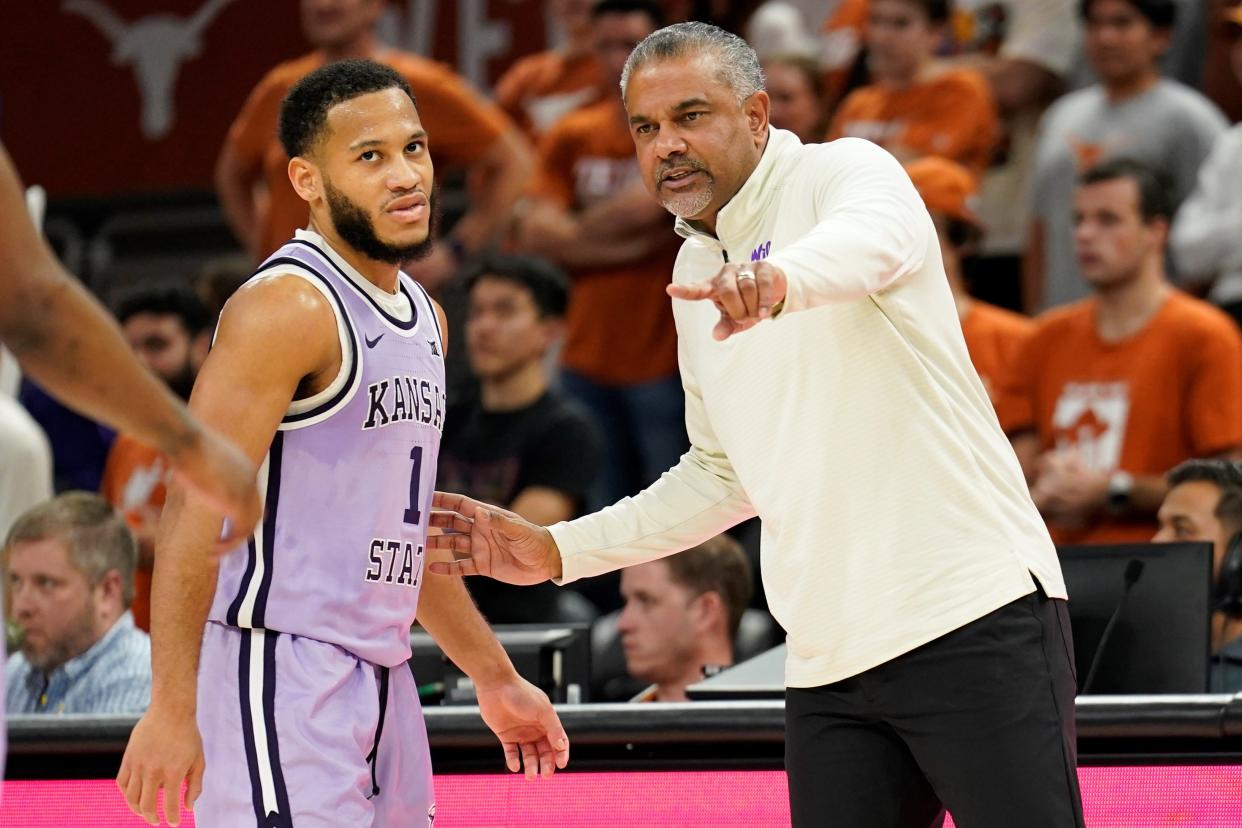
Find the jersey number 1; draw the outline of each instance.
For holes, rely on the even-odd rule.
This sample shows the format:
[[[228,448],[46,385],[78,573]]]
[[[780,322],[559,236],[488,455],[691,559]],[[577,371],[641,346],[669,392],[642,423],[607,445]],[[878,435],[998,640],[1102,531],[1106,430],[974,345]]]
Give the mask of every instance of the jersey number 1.
[[[410,457],[413,462],[409,489],[410,493],[409,507],[405,510],[403,519],[406,524],[419,525],[421,520],[421,513],[419,509],[419,491],[420,487],[423,453],[423,446],[416,446],[411,450]]]

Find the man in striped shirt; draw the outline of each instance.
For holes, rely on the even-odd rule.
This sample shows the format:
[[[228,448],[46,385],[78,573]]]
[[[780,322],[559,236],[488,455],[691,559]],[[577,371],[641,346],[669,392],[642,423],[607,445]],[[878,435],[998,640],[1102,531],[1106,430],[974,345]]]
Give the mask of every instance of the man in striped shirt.
[[[5,567],[12,598],[12,617],[24,629],[20,650],[7,661],[6,709],[13,714],[50,713],[140,713],[146,709],[150,695],[150,643],[147,635],[135,627],[129,608],[133,595],[133,578],[137,555],[136,544],[126,524],[105,500],[91,493],[66,493],[23,514],[14,525],[4,545]]]

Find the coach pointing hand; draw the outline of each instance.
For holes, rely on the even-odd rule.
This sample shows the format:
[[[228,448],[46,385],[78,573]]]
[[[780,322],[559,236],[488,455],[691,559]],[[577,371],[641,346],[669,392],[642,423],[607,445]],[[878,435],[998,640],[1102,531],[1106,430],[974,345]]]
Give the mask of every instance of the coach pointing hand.
[[[713,337],[720,342],[734,334],[748,329],[779,312],[785,297],[787,284],[785,275],[781,269],[765,261],[759,261],[754,263],[725,265],[714,278],[687,284],[670,284],[665,290],[673,299],[692,301],[712,300],[722,317],[713,330]]]

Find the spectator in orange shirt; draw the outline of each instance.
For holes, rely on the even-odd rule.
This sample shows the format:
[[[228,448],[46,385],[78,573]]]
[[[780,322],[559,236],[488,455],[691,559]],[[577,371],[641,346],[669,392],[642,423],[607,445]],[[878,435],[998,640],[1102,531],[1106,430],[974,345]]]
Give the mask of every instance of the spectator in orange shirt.
[[[1103,543],[1148,540],[1157,529],[1155,517],[1167,489],[1165,474],[1184,459],[1235,455],[1242,446],[1242,335],[1225,313],[1170,286],[1163,266],[1171,207],[1169,193],[1152,169],[1132,160],[1112,160],[1083,175],[1074,197],[1074,239],[1078,264],[1094,295],[1084,300],[1043,314],[1025,344],[997,404],[1001,424],[1010,435],[1031,486],[1031,493],[1059,543]]]
[[[846,136],[863,137],[883,146],[905,163],[925,155],[938,155],[959,162],[980,177],[991,162],[999,128],[998,113],[990,87],[982,74],[969,68],[954,68],[935,60],[936,48],[943,42],[948,15],[948,0],[872,0],[866,33],[869,67],[873,83],[849,93],[836,113],[828,134],[829,140]]]
[[[209,351],[211,338],[210,319],[207,309],[188,287],[173,283],[139,285],[122,295],[115,304],[115,313],[124,334],[139,361],[183,400],[188,399],[198,372]],[[136,625],[143,630],[150,630],[150,589],[156,527],[164,504],[170,468],[167,458],[157,450],[122,433],[116,439],[108,455],[101,483],[101,495],[123,515],[138,541],[138,561],[134,576],[135,589],[132,607]]]
[[[865,69],[862,50],[870,0],[799,0],[795,2],[773,0],[763,4],[754,12],[746,26],[745,38],[756,50],[763,61],[779,55],[799,55],[812,60],[817,68],[818,79],[815,85],[820,89],[825,110],[830,112],[852,88],[865,80]]]
[[[595,35],[591,25],[591,10],[595,0],[549,0],[545,5],[547,17],[556,21],[565,38],[563,45],[522,58],[513,63],[496,84],[495,97],[497,104],[535,141],[554,123],[565,115],[593,101],[599,96],[601,82],[594,52]]]
[[[825,131],[826,113],[823,104],[823,80],[817,64],[810,58],[799,56],[776,56],[762,60],[766,83],[765,87],[771,102],[770,119],[772,126],[792,132],[804,143],[816,143],[821,141]]]
[[[929,156],[907,164],[907,171],[933,219],[937,232],[945,270],[956,304],[969,355],[992,401],[996,404],[998,383],[1008,374],[1022,344],[1035,326],[1029,318],[970,297],[962,274],[964,257],[972,254],[982,236],[982,222],[970,205],[976,198],[977,181],[964,167],[946,159]]]
[[[603,0],[593,10],[597,54],[606,78],[606,93],[600,101],[562,119],[541,142],[541,166],[531,198],[518,225],[518,241],[526,251],[550,258],[566,268],[574,283],[566,320],[562,388],[589,408],[604,429],[607,462],[589,501],[598,507],[639,491],[676,462],[688,446],[683,417],[684,400],[677,368],[676,338],[670,302],[665,290],[680,242],[668,223],[667,214],[642,185],[627,118],[617,89],[622,68],[634,45],[662,24],[659,6],[640,0]],[[599,588],[604,600],[615,601],[615,585]]]
[[[506,229],[514,204],[526,189],[534,163],[528,142],[506,116],[448,67],[418,56],[385,48],[376,37],[375,28],[384,0],[302,0],[301,19],[305,35],[316,51],[273,68],[253,90],[231,128],[216,167],[217,194],[234,233],[255,260],[261,260],[308,223],[307,205],[294,191],[287,177],[288,159],[275,136],[279,106],[288,90],[302,77],[326,63],[346,58],[370,58],[393,67],[406,79],[417,97],[418,109],[439,165],[452,169],[470,169],[471,209],[457,224],[447,242],[438,245],[429,257],[407,268],[408,272],[434,290],[454,271],[462,252],[475,252]],[[256,188],[260,183],[266,191],[261,198]]]

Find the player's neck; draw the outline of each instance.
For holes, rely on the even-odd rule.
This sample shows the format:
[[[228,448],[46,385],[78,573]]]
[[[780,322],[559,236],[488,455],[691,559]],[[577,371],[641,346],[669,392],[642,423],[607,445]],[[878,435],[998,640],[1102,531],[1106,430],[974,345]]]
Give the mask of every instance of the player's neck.
[[[1145,327],[1159,310],[1172,290],[1164,276],[1163,267],[1160,263],[1153,262],[1144,266],[1143,272],[1130,282],[1097,291],[1096,327],[1098,336],[1106,342],[1117,342],[1133,336]]]
[[[484,380],[481,384],[480,393],[482,406],[485,411],[494,412],[512,411],[530,406],[546,393],[548,385],[546,374],[541,360],[532,360],[520,368],[504,377]]]
[[[309,228],[314,232],[319,234],[333,250],[367,280],[386,293],[396,295],[398,291],[398,280],[399,266],[371,259],[361,254],[345,242],[331,226],[319,226],[312,217]]]

